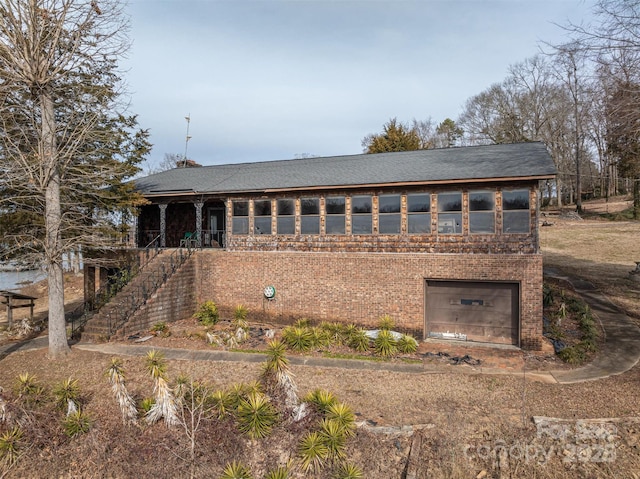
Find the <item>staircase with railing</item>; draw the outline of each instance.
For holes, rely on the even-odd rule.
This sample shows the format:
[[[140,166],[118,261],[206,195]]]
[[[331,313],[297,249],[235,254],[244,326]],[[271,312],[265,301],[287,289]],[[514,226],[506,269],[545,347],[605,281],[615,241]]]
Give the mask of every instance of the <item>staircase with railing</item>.
[[[84,315],[84,325],[74,324],[72,336],[81,336],[82,340],[98,342],[107,340],[118,333],[131,319],[174,275],[188,260],[195,249],[188,247],[175,248],[177,249],[160,250],[138,269],[137,274],[132,274],[128,282],[120,281],[108,286],[105,292],[100,291],[96,296],[97,311],[86,311]]]

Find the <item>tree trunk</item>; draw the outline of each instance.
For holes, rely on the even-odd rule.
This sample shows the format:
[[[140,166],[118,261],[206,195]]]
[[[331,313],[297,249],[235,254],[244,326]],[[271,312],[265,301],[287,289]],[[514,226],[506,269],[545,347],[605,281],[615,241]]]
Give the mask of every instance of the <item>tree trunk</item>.
[[[633,218],[636,220],[640,219],[640,178],[635,178],[633,184]]]
[[[46,186],[45,191],[45,241],[46,249],[45,254],[46,268],[48,275],[48,293],[49,305],[48,320],[49,342],[49,358],[55,358],[65,355],[70,351],[67,339],[64,305],[64,280],[62,260],[61,235],[61,222],[62,218],[60,196],[60,176],[58,170],[55,131],[54,105],[51,97],[46,93],[41,93],[42,131],[42,158],[45,169]]]

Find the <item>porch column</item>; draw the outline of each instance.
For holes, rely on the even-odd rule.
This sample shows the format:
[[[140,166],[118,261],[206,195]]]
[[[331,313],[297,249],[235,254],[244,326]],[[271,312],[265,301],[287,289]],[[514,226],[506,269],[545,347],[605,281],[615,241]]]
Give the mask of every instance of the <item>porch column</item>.
[[[160,212],[160,247],[165,248],[166,246],[166,214],[167,204],[159,204]]]
[[[194,205],[196,209],[196,247],[201,248],[203,243],[202,240],[202,211],[204,204],[203,202],[195,202]]]
[[[86,264],[84,266],[84,300],[90,310],[93,310],[95,304],[96,290],[96,270],[95,266],[91,266]]]

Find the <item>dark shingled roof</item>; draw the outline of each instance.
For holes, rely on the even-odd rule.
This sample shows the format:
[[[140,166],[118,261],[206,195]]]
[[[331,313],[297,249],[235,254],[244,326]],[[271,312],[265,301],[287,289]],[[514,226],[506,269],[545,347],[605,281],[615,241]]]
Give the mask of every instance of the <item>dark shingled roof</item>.
[[[334,188],[361,185],[386,185],[416,183],[437,183],[518,178],[537,179],[552,178],[556,173],[556,168],[544,144],[536,142],[526,143],[480,146],[329,157],[324,157],[173,169],[135,180],[137,190],[147,196],[173,194],[258,192],[274,190],[288,190],[323,187]]]

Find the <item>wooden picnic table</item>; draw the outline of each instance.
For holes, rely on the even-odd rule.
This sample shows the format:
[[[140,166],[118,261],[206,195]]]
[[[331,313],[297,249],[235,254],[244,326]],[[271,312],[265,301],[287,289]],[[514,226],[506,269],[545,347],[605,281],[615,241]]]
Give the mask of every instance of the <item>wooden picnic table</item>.
[[[28,307],[30,308],[30,321],[33,321],[34,307],[34,303],[37,298],[30,296],[10,291],[0,290],[0,303],[6,305],[8,324],[8,328],[11,329],[13,321],[13,309]]]

